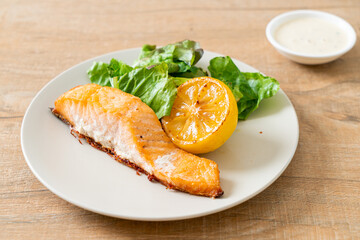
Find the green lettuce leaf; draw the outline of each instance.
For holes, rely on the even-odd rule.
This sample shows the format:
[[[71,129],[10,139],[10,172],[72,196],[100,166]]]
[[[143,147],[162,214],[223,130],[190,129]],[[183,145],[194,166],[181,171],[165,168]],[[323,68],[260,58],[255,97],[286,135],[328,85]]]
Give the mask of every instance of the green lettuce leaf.
[[[172,44],[169,44],[165,46],[160,48],[156,48],[156,45],[144,45],[141,53],[138,60],[134,65],[136,67],[142,67],[146,66],[157,65],[164,62],[168,65],[168,73],[181,73],[191,71],[191,67],[195,65],[199,61],[203,54],[203,49],[201,49],[198,43],[194,41],[188,40],[184,40],[184,41]]]
[[[194,78],[199,77],[208,76],[207,72],[201,68],[194,66],[192,66],[189,70],[185,72],[181,72],[171,73],[171,76],[175,77],[190,78]]]
[[[131,71],[119,77],[113,77],[113,85],[119,89],[123,91],[131,94],[138,97],[146,104],[152,108],[159,119],[170,114],[177,92],[177,89],[173,79],[168,77],[168,68],[167,64],[163,63],[149,69],[145,67],[139,68],[135,68]]]
[[[266,98],[269,98],[275,95],[279,89],[279,84],[277,80],[273,78],[257,73],[243,72],[247,83],[241,84],[240,91],[242,92],[243,96],[237,103],[239,111],[239,119],[245,120],[253,111],[257,109],[261,101]]]
[[[189,80],[190,80],[190,78],[176,77],[170,77],[174,82],[176,86],[177,87],[178,87],[182,84]]]
[[[121,76],[129,72],[133,69],[132,67],[122,62],[115,59],[112,59],[109,64],[101,62],[94,62],[92,66],[88,71],[88,76],[91,82],[103,86],[113,86],[112,83],[112,78]]]
[[[241,72],[233,62],[230,57],[217,57],[212,59],[208,68],[212,77],[216,78],[222,81],[227,84],[234,94],[235,98],[237,99],[238,113],[238,118],[241,120],[245,120],[253,111],[257,109],[260,103],[263,99],[271,97],[276,94],[279,89],[279,84],[277,80],[273,78],[257,73]]]
[[[244,76],[233,62],[230,57],[226,56],[228,57],[216,57],[210,60],[210,64],[208,68],[212,77],[220,80],[227,84],[232,91],[237,102],[243,95],[240,91],[240,87],[241,83],[245,81],[245,77]]]
[[[101,62],[94,62],[92,66],[88,71],[88,76],[91,82],[103,86],[111,86],[111,78],[108,69],[109,64]]]
[[[112,59],[109,64],[108,69],[111,78],[112,77],[118,77],[128,73],[134,69],[130,66],[121,61],[114,59]]]
[[[171,74],[171,76],[173,79],[177,87],[184,83],[190,79],[198,77],[208,76],[207,72],[200,68],[196,67],[192,67],[190,70],[190,71],[182,73]]]

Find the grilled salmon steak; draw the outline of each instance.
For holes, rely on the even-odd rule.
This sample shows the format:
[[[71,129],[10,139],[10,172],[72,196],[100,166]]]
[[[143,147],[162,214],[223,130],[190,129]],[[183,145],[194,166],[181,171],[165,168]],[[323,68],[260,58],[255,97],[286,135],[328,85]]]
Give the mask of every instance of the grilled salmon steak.
[[[193,155],[175,146],[163,130],[159,121],[153,110],[137,97],[114,88],[101,86],[94,84],[88,84],[73,88],[59,97],[55,102],[55,108],[51,110],[55,115],[71,126],[71,132],[76,133],[78,137],[84,138],[93,146],[106,152],[118,161],[148,175],[149,180],[155,179],[168,187],[193,194],[211,197],[220,197],[223,193],[220,185],[218,165],[210,160]]]

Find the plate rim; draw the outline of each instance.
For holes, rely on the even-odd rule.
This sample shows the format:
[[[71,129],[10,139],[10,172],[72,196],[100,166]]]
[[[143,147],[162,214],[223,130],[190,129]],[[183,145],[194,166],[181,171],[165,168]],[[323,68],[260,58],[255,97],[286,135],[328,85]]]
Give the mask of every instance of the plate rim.
[[[21,148],[26,162],[31,171],[38,180],[51,192],[60,198],[74,205],[83,209],[103,215],[123,219],[141,221],[171,221],[188,219],[200,217],[212,214],[226,210],[245,202],[254,197],[266,189],[278,179],[289,165],[293,158],[296,152],[299,140],[299,124],[298,117],[293,104],[284,91],[280,87],[278,93],[281,92],[290,104],[295,115],[296,131],[296,144],[294,144],[291,155],[281,170],[267,183],[256,191],[246,197],[234,202],[221,207],[199,213],[190,214],[171,217],[137,217],[112,213],[100,210],[87,205],[86,203],[80,203],[73,200],[64,194],[49,185],[37,172],[32,165],[24,147],[24,127],[30,111],[39,95],[43,93],[46,89],[46,88],[60,77],[70,71],[85,63],[99,58],[103,58],[112,55],[120,54],[125,52],[138,51],[142,49],[138,47],[136,48],[129,48],[106,53],[104,54],[87,59],[67,69],[54,77],[39,90],[33,98],[27,108],[22,121],[20,134],[21,142]],[[231,58],[250,68],[257,70],[257,69],[235,58]],[[225,55],[215,52],[204,50],[204,52],[214,55],[221,56]]]

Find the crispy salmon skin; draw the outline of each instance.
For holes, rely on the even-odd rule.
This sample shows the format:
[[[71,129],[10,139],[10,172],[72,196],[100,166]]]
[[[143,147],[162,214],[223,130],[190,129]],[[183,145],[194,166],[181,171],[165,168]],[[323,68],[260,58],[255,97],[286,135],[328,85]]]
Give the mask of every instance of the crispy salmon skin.
[[[193,155],[175,146],[164,132],[158,119],[153,110],[137,97],[114,88],[101,86],[94,84],[86,84],[72,89],[60,96],[55,102],[55,108],[51,110],[55,115],[71,126],[72,131],[85,138],[91,145],[112,155],[115,159],[148,175],[149,179],[155,179],[168,187],[192,194],[210,197],[220,197],[223,193],[220,184],[218,165],[213,161]]]

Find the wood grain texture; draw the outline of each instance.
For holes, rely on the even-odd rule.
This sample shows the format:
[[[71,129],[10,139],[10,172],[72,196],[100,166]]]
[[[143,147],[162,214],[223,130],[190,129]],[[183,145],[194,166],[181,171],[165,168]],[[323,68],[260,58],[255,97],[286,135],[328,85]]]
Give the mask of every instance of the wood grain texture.
[[[360,2],[356,0],[250,1],[159,1],[155,0],[145,1],[49,1],[1,0],[0,5],[0,215],[0,239],[191,239],[360,239],[360,48],[358,42],[352,51],[332,63],[316,66],[305,66],[294,63],[279,55],[266,40],[264,32],[266,25],[271,18],[285,11],[299,9],[316,9],[329,12],[344,18],[352,24],[359,38],[360,24]],[[219,213],[195,219],[169,222],[138,222],[105,217],[76,207],[59,198],[46,189],[34,176],[26,164],[21,151],[20,136],[21,121],[31,100],[44,85],[61,72],[86,59],[112,51],[140,46],[146,43],[165,44],[187,38],[199,41],[204,49],[222,53],[238,59],[277,79],[293,103],[298,115],[300,127],[299,145],[291,164],[278,180],[263,192],[245,203]]]

